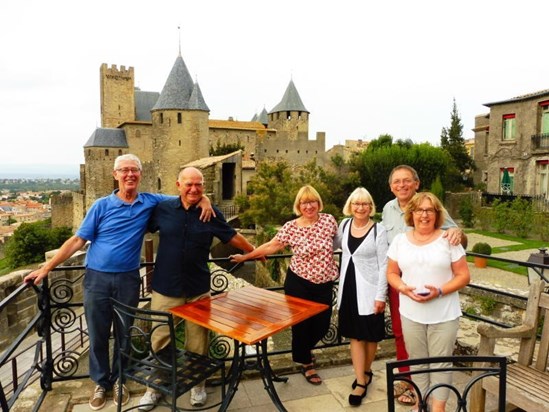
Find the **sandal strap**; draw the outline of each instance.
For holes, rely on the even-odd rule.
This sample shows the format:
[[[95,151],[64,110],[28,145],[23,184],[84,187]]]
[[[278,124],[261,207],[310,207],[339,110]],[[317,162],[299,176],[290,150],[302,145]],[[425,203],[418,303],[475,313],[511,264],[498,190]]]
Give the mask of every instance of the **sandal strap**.
[[[302,370],[305,372],[315,369],[315,365],[313,364],[311,364],[306,366],[304,365],[302,366]]]

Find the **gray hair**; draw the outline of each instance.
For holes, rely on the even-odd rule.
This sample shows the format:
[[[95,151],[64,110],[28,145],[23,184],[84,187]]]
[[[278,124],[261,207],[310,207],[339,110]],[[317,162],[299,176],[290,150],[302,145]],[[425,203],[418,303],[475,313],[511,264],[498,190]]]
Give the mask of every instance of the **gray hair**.
[[[136,155],[130,154],[119,155],[115,160],[114,165],[114,169],[112,170],[117,170],[119,167],[121,162],[126,161],[132,161],[136,163],[139,170],[142,170],[142,165],[140,160]]]
[[[357,187],[351,194],[348,198],[343,208],[343,214],[346,216],[351,216],[352,212],[351,203],[356,202],[365,202],[371,204],[371,208],[369,216],[372,217],[376,214],[376,209],[375,204],[371,195],[368,190],[362,187]]]

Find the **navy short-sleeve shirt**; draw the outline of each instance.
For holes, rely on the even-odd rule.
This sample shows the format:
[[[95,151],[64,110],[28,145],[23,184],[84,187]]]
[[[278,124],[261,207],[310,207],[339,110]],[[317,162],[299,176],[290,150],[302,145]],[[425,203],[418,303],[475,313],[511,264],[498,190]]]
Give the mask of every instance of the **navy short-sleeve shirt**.
[[[198,219],[202,210],[193,206],[186,211],[179,197],[158,203],[149,222],[148,229],[152,232],[160,231],[160,239],[158,248],[152,285],[153,290],[163,295],[173,297],[193,297],[207,292],[210,288],[210,272],[207,264],[211,245],[214,236],[220,239],[223,243],[227,243],[236,235],[236,231],[226,222],[221,212],[214,207],[217,216],[208,222],[203,222]]]

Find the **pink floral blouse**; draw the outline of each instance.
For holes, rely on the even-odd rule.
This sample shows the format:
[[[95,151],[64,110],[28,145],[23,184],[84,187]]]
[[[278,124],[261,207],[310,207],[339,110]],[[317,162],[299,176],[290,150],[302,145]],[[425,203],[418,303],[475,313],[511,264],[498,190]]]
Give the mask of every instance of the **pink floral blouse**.
[[[299,276],[313,283],[318,284],[325,283],[337,279],[339,272],[333,256],[333,241],[338,229],[337,223],[334,217],[330,214],[320,213],[319,218],[313,225],[305,227],[300,227],[296,224],[296,220],[288,221],[276,234],[275,238],[286,246],[290,246],[293,253],[290,264],[290,269]]]

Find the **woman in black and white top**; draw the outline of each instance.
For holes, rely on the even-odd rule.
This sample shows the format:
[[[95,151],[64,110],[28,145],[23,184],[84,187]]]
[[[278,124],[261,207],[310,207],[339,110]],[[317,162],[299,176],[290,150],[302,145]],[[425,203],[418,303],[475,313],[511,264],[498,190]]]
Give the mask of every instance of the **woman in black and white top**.
[[[342,255],[337,305],[339,310],[339,330],[341,335],[350,339],[351,356],[356,378],[352,385],[353,391],[349,396],[349,403],[354,406],[360,405],[373,378],[371,367],[377,348],[377,344],[385,337],[384,316],[387,288],[386,271],[388,242],[385,229],[371,219],[375,214],[375,207],[372,197],[366,189],[359,187],[349,196],[343,209],[344,215],[352,217],[341,221],[334,245],[342,248]]]

